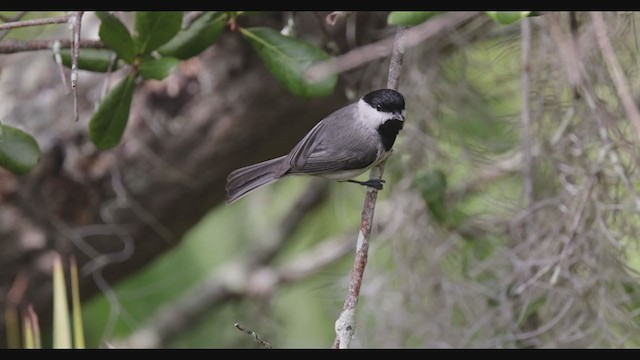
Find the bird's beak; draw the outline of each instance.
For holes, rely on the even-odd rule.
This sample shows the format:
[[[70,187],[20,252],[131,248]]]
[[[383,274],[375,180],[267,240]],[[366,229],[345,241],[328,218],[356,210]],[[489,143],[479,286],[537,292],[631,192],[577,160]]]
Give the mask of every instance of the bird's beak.
[[[400,112],[395,112],[392,119],[397,120],[404,122],[405,118],[405,111]]]

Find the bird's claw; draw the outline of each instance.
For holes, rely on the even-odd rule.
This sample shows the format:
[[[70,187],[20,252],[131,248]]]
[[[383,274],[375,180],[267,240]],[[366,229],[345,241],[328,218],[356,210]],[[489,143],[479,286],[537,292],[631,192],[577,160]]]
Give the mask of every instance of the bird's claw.
[[[377,190],[381,190],[383,189],[383,185],[386,181],[382,179],[373,179],[366,181],[362,182],[354,180],[346,180],[349,182],[355,183],[372,188],[376,189]]]

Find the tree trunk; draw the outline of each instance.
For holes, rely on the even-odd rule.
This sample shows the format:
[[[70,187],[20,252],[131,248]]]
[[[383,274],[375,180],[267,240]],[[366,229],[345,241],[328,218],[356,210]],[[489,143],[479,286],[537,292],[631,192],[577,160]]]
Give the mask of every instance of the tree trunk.
[[[89,298],[98,291],[103,280],[112,284],[141,268],[165,251],[179,244],[184,234],[210,210],[224,201],[226,175],[235,168],[284,154],[320,119],[346,102],[343,90],[337,89],[333,96],[311,100],[292,96],[271,76],[245,40],[237,33],[227,32],[203,55],[183,63],[173,76],[163,82],[147,81],[136,90],[128,126],[121,144],[109,151],[97,151],[88,139],[86,121],[93,108],[90,98],[97,98],[103,77],[97,77],[91,86],[82,82],[93,75],[80,73],[81,101],[87,102],[82,113],[83,122],[73,123],[69,98],[62,99],[63,92],[54,62],[48,60],[47,70],[51,72],[30,96],[24,98],[6,118],[33,132],[43,148],[43,156],[39,165],[29,175],[18,177],[0,169],[0,306],[5,309],[8,293],[18,274],[23,274],[28,283],[26,293],[18,299],[20,308],[32,303],[43,324],[50,322],[52,301],[51,268],[54,250],[63,254],[63,260],[72,253],[76,256],[81,270],[80,289],[82,298]],[[46,116],[49,122],[39,129],[28,111]],[[39,94],[46,91],[58,100],[54,109],[49,101],[39,101]],[[27,71],[29,65],[16,64],[14,68],[5,68],[4,72]],[[0,343],[5,339],[4,328],[0,328]],[[0,311],[0,323],[4,323],[4,313]]]

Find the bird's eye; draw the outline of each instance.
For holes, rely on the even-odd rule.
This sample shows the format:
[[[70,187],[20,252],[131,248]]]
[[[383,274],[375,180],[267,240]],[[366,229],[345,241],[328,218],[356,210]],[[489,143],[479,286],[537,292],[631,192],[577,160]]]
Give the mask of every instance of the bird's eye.
[[[380,111],[382,110],[382,106],[381,105],[377,105],[376,108],[379,112]]]

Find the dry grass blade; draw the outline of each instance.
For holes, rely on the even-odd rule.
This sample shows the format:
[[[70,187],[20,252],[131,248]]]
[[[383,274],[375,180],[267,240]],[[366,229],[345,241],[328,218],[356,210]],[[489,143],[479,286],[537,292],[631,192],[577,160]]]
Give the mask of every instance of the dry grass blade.
[[[84,349],[85,347],[84,332],[82,319],[81,304],[79,291],[78,270],[76,260],[73,255],[70,260],[70,270],[73,317],[73,328],[74,348],[79,349]]]
[[[53,287],[54,291],[53,308],[53,348],[60,349],[68,349],[72,348],[72,340],[67,297],[67,293],[65,281],[65,276],[60,255],[56,254],[53,271]]]

